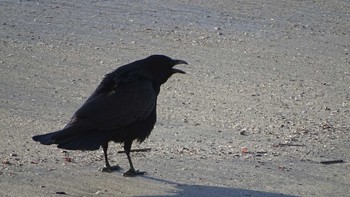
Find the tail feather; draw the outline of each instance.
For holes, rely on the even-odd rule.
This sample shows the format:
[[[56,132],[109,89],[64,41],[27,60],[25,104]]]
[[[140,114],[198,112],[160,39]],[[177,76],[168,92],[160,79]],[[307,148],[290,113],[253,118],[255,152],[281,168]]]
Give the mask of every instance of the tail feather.
[[[41,135],[37,135],[32,137],[33,140],[36,141],[40,142],[42,144],[47,145],[64,143],[66,141],[82,133],[82,131],[78,129],[70,127],[68,127],[61,130],[45,134]]]
[[[74,129],[68,127],[62,130],[46,134],[33,136],[32,139],[45,145],[57,144],[57,147],[60,148],[70,150],[95,150],[99,149],[102,144],[108,141],[109,132],[99,132],[96,129],[81,131]]]
[[[58,132],[54,132],[50,133],[41,135],[37,135],[32,137],[33,140],[41,143],[42,144],[47,145],[54,144],[54,140],[51,138]]]
[[[92,132],[88,133],[79,135],[60,143],[59,142],[57,148],[61,148],[69,150],[95,150],[99,149],[101,145],[108,141],[107,134],[105,133]]]

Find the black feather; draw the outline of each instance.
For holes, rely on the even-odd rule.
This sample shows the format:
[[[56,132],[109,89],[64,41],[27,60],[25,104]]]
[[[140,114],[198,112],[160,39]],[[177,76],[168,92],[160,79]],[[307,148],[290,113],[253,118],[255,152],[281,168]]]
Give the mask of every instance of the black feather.
[[[154,55],[147,58],[125,65],[106,75],[100,84],[83,105],[76,111],[68,124],[61,130],[46,134],[34,136],[33,140],[37,141],[44,145],[57,144],[58,148],[73,150],[96,150],[103,146],[106,160],[106,166],[110,168],[107,158],[106,153],[109,141],[114,141],[120,143],[124,143],[124,149],[129,158],[130,168],[133,169],[129,154],[132,142],[135,140],[142,142],[150,135],[156,121],[156,104],[161,85],[167,81],[174,73],[184,73],[183,71],[172,68],[177,64],[188,64],[182,60],[174,60],[166,56],[160,55]]]

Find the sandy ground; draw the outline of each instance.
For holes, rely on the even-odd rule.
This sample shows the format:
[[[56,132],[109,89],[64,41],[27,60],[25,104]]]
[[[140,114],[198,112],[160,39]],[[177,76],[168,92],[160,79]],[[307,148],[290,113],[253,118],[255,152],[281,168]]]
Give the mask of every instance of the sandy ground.
[[[292,1],[259,0],[255,1],[127,1],[72,1],[0,0],[0,7],[0,162],[0,196],[56,196],[65,194],[69,196],[312,196],[348,196],[350,185],[350,61],[349,57],[350,31],[350,2],[346,0]],[[104,164],[101,150],[93,152],[64,151],[52,146],[43,146],[31,140],[32,136],[62,128],[74,112],[93,91],[105,74],[124,64],[146,57],[152,54],[163,54],[188,61],[190,65],[180,66],[188,74],[174,76],[162,87],[158,105],[158,122],[149,139],[141,145],[135,144],[134,148],[152,148],[151,152],[131,154],[136,168],[147,171],[149,175],[127,179],[121,175],[128,167],[126,155],[116,153],[123,148],[119,145],[110,146],[111,163],[117,163],[123,167],[123,171],[109,174],[100,172]],[[343,163],[324,165],[319,161],[343,160]]]

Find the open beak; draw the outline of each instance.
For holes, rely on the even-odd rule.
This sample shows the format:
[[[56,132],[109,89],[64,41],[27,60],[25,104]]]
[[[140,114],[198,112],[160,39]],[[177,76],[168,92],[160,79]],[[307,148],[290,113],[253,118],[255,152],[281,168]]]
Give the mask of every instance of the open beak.
[[[182,60],[173,60],[174,62],[174,66],[180,64],[186,64],[187,66],[188,63],[186,61]],[[173,73],[177,73],[186,74],[184,71],[174,68],[172,68]]]
[[[183,71],[175,68],[172,68],[172,72],[174,73],[178,73],[185,74],[187,73]]]
[[[184,64],[188,64],[186,61],[182,60],[173,60],[175,64],[173,65]]]

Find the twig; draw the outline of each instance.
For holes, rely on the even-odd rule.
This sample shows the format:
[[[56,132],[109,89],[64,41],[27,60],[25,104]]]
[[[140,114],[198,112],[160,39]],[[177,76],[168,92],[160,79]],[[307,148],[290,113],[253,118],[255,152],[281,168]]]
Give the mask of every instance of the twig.
[[[306,146],[304,144],[300,144],[288,143],[280,143],[273,146],[275,147],[290,146]]]
[[[333,160],[321,161],[319,163],[327,165],[332,164],[340,163],[344,163],[345,162],[341,159],[337,160]]]
[[[142,149],[133,149],[129,151],[131,152],[147,152],[151,151],[151,148],[144,148]],[[119,151],[116,153],[125,153],[125,149],[124,151]]]

